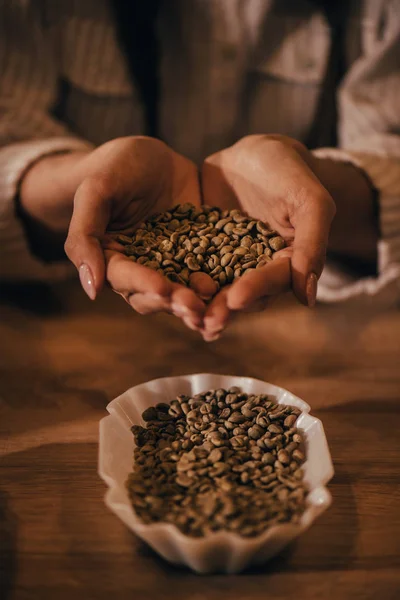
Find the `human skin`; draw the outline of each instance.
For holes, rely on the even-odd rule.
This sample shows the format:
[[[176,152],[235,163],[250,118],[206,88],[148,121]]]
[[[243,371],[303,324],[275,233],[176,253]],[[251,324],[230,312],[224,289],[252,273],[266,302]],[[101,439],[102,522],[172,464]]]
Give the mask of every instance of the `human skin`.
[[[106,282],[126,299],[134,309],[143,314],[161,311],[173,313],[192,329],[199,330],[207,341],[215,340],[227,325],[231,317],[241,311],[265,306],[269,298],[291,289],[301,302],[311,307],[315,304],[317,282],[323,268],[327,251],[352,259],[368,262],[376,262],[377,224],[373,209],[373,192],[363,174],[353,165],[315,157],[302,143],[287,137],[276,135],[252,135],[209,157],[199,171],[193,163],[157,139],[135,136],[115,139],[91,151],[81,151],[43,157],[27,171],[20,185],[20,203],[32,245],[45,257],[66,239],[65,248],[67,254],[78,270],[84,290],[93,300]],[[267,222],[283,236],[288,247],[276,254],[272,263],[247,275],[222,291],[210,302],[205,302],[210,285],[192,290],[171,282],[158,273],[130,261],[110,239],[107,233],[130,232],[151,214],[188,201],[199,206],[204,203],[223,208],[239,208],[254,217]]]

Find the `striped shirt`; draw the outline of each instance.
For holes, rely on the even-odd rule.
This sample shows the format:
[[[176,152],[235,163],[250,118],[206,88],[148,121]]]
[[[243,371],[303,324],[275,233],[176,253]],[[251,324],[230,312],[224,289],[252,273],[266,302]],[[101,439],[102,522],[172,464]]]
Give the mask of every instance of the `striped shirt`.
[[[336,111],[327,106],[317,124],[321,92],[327,84],[332,56],[331,30],[320,2],[299,0],[163,0],[155,28],[160,46],[159,136],[175,149],[199,163],[208,155],[227,146],[244,135],[255,133],[281,133],[307,142],[317,123],[316,154],[353,162],[365,170],[379,192],[382,239],[379,243],[379,277],[355,280],[327,268],[323,273],[320,297],[327,300],[341,299],[356,293],[375,293],[387,285],[397,289],[400,278],[400,0],[349,0],[342,42],[344,76],[336,90]],[[64,274],[65,266],[45,264],[30,254],[20,221],[15,216],[15,194],[22,175],[34,160],[57,151],[91,147],[120,136],[142,134],[146,126],[141,96],[130,74],[127,59],[119,45],[113,16],[108,0],[0,0],[0,278],[5,279],[50,279]],[[332,147],[331,126],[337,131],[337,147]]]

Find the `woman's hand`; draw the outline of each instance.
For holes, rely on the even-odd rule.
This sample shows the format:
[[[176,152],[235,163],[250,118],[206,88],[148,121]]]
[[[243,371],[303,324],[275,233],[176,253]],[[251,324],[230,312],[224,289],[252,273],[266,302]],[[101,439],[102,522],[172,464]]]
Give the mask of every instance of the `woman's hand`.
[[[335,213],[335,202],[313,171],[314,157],[301,143],[284,136],[262,135],[253,135],[244,138],[234,145],[209,157],[204,163],[202,173],[202,187],[204,203],[225,208],[239,208],[253,217],[266,222],[284,238],[288,247],[274,255],[274,261],[263,268],[252,272],[218,294],[209,307],[205,316],[204,337],[212,340],[225,326],[233,311],[246,310],[265,304],[267,297],[293,288],[295,294],[302,303],[311,306],[315,304],[318,279],[323,269],[331,223]]]
[[[176,153],[159,140],[145,137],[127,137],[113,140],[88,153],[80,153],[44,158],[27,173],[21,188],[21,201],[25,211],[38,221],[45,223],[50,231],[63,230],[69,222],[69,229],[65,247],[65,251],[78,270],[83,287],[90,298],[94,299],[106,280],[116,292],[121,294],[135,310],[143,314],[165,310],[181,317],[190,328],[197,328],[201,323],[205,307],[204,303],[194,291],[171,282],[160,274],[132,261],[119,251],[123,249],[111,241],[109,233],[128,233],[133,231],[138,224],[155,212],[167,210],[176,204],[188,202],[200,206],[200,194],[197,169],[191,161]],[[45,188],[45,181],[51,190],[44,201],[38,182]]]
[[[226,325],[231,315],[240,310],[252,310],[264,307],[270,296],[293,289],[300,301],[311,306],[315,303],[317,281],[323,268],[331,223],[338,203],[339,210],[332,229],[330,249],[338,255],[351,254],[357,259],[373,260],[376,250],[376,222],[373,212],[373,195],[365,177],[353,166],[314,157],[301,143],[283,136],[256,135],[245,137],[233,146],[209,157],[203,164],[201,196],[197,169],[194,164],[156,139],[141,137],[118,138],[92,151],[82,151],[44,158],[30,168],[23,178],[20,191],[21,207],[29,219],[31,229],[44,250],[49,246],[45,236],[47,231],[55,242],[65,237],[69,225],[66,252],[79,271],[83,287],[92,299],[96,296],[105,280],[142,314],[164,310],[181,317],[189,327],[201,330],[205,339],[214,340]],[[110,240],[108,233],[129,232],[154,212],[166,210],[177,204],[187,202],[200,206],[201,202],[225,208],[239,208],[252,216],[267,222],[285,238],[288,248],[274,254],[274,260],[265,267],[249,273],[219,293],[206,309],[203,301],[209,293],[205,275],[194,290],[172,283],[158,273],[131,261],[121,253],[122,248]],[[353,211],[349,211],[349,204],[359,209],[363,235],[357,243],[349,246],[349,240],[354,238]]]

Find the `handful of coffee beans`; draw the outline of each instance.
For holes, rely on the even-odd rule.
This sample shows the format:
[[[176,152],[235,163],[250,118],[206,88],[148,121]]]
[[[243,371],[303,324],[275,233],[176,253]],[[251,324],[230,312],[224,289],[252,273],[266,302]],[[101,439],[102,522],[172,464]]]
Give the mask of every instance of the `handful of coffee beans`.
[[[206,206],[198,208],[190,204],[177,206],[169,212],[155,214],[146,221],[142,223],[132,236],[119,235],[115,238],[124,248],[124,252],[134,261],[160,272],[171,280],[186,286],[190,285],[191,273],[202,272],[207,274],[215,281],[217,290],[252,269],[261,268],[271,261],[273,253],[282,249],[285,245],[283,238],[261,221],[249,217],[237,210],[223,210]]]
[[[147,426],[132,426],[136,445],[134,470],[128,478],[127,486],[134,509],[144,523],[165,522],[173,524],[186,535],[200,537],[221,530],[233,532],[245,537],[257,536],[272,525],[289,522],[297,523],[305,509],[307,492],[301,466],[305,459],[304,439],[295,425],[300,410],[295,407],[278,404],[266,395],[245,394],[237,386],[229,389],[211,390],[191,397],[182,395],[168,403],[158,404],[145,410],[141,415]]]

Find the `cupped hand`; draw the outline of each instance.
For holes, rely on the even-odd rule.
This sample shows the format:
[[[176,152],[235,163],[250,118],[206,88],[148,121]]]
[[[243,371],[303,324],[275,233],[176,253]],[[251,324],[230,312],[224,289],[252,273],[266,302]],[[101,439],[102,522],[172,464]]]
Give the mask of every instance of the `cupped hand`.
[[[90,297],[94,299],[106,280],[115,291],[123,296],[130,305],[141,314],[163,311],[171,312],[182,319],[192,330],[200,327],[205,308],[204,303],[194,291],[172,282],[159,273],[132,261],[121,252],[122,247],[113,240],[116,233],[131,233],[143,221],[156,212],[163,212],[175,205],[187,202],[200,206],[200,193],[197,169],[193,163],[175,152],[159,140],[145,137],[127,137],[113,140],[104,144],[86,156],[79,167],[85,175],[75,194],[73,213],[65,246],[66,253],[78,269],[83,287]]]
[[[285,239],[288,247],[274,254],[274,260],[264,267],[251,272],[220,292],[209,305],[204,320],[203,336],[208,340],[215,339],[224,328],[233,314],[238,311],[255,309],[264,306],[269,297],[292,289],[299,300],[305,305],[314,306],[318,280],[323,268],[331,223],[335,213],[335,205],[333,199],[313,172],[314,158],[302,143],[285,136],[271,135],[252,135],[244,138],[232,146],[209,157],[202,167],[202,191],[204,203],[227,209],[237,208],[267,223]]]

